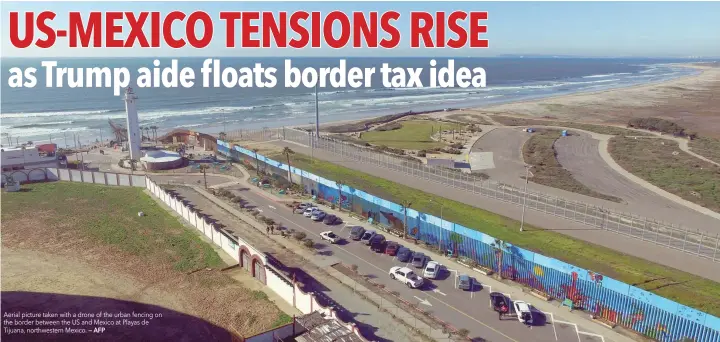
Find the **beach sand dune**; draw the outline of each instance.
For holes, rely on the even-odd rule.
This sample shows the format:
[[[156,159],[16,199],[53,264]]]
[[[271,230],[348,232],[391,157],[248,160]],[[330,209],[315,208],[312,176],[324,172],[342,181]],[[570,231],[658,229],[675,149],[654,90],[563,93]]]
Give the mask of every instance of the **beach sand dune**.
[[[673,120],[690,131],[696,132],[703,136],[720,138],[720,64],[712,65],[687,65],[700,70],[700,74],[680,78],[664,82],[598,92],[575,94],[522,102],[511,103],[479,109],[486,113],[529,116],[538,118],[549,117],[565,120],[625,125],[630,118],[643,117],[659,117]]]

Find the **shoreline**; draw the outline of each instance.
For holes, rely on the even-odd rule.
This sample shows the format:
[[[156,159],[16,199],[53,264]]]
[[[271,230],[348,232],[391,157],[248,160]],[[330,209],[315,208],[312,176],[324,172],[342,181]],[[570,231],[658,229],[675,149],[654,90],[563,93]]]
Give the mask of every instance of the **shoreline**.
[[[671,87],[677,83],[701,80],[711,70],[718,70],[719,68],[695,64],[679,64],[675,66],[696,70],[695,73],[670,79],[617,87],[600,90],[557,95],[552,96],[521,100],[483,106],[458,107],[448,112],[441,110],[434,111],[429,113],[418,113],[409,116],[422,115],[437,118],[444,118],[446,114],[457,113],[465,111],[471,111],[475,112],[480,111],[490,114],[513,114],[519,116],[527,116],[533,118],[540,118],[539,116],[519,115],[515,113],[504,113],[497,111],[507,107],[527,105],[537,105],[543,102],[572,99],[583,96],[590,97],[600,97],[605,94],[615,93],[619,91],[629,91],[646,90],[656,87]],[[360,119],[350,119],[326,122],[319,125],[321,129],[334,126],[347,124],[358,123],[364,121],[377,119],[389,115],[394,115],[404,113],[402,112],[394,112],[396,113],[370,116]],[[290,127],[302,128],[314,127],[314,124],[305,124],[301,125],[295,125]],[[584,120],[592,124],[592,120]],[[507,111],[513,111],[509,109]]]

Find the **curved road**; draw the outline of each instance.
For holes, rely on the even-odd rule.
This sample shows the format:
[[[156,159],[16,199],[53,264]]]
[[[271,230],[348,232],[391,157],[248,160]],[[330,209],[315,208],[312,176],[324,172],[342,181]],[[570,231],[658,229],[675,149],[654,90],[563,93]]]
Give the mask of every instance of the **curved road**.
[[[621,198],[627,203],[616,203],[538,184],[531,184],[532,190],[605,207],[679,225],[704,230],[713,234],[720,233],[720,224],[718,220],[659,195],[622,175],[609,166],[602,158],[599,151],[599,141],[587,133],[576,130],[570,130],[572,135],[558,139],[555,144],[558,162],[566,169],[581,183],[598,192],[613,195]],[[494,180],[523,188],[525,171],[521,150],[525,142],[530,138],[531,134],[524,132],[518,127],[498,127],[478,140],[473,147],[473,151],[493,152],[493,157],[496,168],[485,172]]]

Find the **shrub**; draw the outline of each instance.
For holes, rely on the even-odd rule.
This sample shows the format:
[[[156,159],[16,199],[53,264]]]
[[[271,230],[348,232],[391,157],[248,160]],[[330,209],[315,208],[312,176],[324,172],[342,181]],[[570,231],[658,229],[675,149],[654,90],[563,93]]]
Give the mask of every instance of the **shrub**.
[[[243,198],[239,196],[234,196],[236,197],[232,198],[231,202],[235,203],[239,203],[243,201]]]
[[[469,335],[469,330],[464,328],[456,331],[457,336],[466,337]]]
[[[452,148],[457,149],[461,149],[465,146],[463,144],[459,143],[452,143],[454,144],[450,145]]]
[[[658,118],[634,118],[628,121],[628,127],[636,128],[645,129],[678,136],[686,136],[685,129],[674,122],[669,120]]]
[[[417,156],[420,157],[426,157],[427,153],[427,151],[425,150],[420,150],[419,152],[418,150]]]
[[[310,248],[314,247],[314,242],[310,239],[307,239],[303,240],[303,245],[308,248]]]
[[[350,269],[355,273],[359,272],[358,271],[358,266],[355,264],[354,264],[350,266]]]
[[[296,232],[293,236],[296,240],[300,241],[305,239],[307,235],[303,232]]]
[[[396,122],[392,122],[383,125],[376,128],[377,131],[389,131],[396,130],[402,128],[402,126],[400,123]]]
[[[256,219],[259,214],[259,212],[255,210],[253,210],[249,213],[254,217],[255,217]]]

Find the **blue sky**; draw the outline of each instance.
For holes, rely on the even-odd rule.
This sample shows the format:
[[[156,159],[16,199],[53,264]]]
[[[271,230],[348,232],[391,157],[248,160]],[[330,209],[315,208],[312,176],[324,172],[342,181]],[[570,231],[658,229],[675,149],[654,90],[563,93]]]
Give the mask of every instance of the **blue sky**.
[[[720,2],[51,2],[10,2],[2,1],[2,28],[2,56],[115,56],[331,56],[495,56],[505,54],[520,54],[644,57],[720,57]],[[266,49],[228,49],[221,45],[224,40],[224,24],[217,19],[215,26],[215,37],[211,46],[204,50],[188,49],[71,49],[66,47],[68,40],[62,39],[52,49],[15,49],[9,42],[9,11],[39,11],[52,8],[58,15],[53,25],[57,28],[67,28],[67,11],[83,12],[113,10],[131,11],[154,10],[166,13],[173,10],[180,10],[186,13],[203,9],[216,19],[221,10],[293,11],[298,10],[329,12],[333,10],[365,12],[395,10],[403,15],[397,25],[404,37],[400,47],[392,50],[372,49],[347,49],[333,50],[329,48],[275,51]],[[489,11],[488,32],[490,49],[409,49],[408,14],[410,10],[441,11]]]

